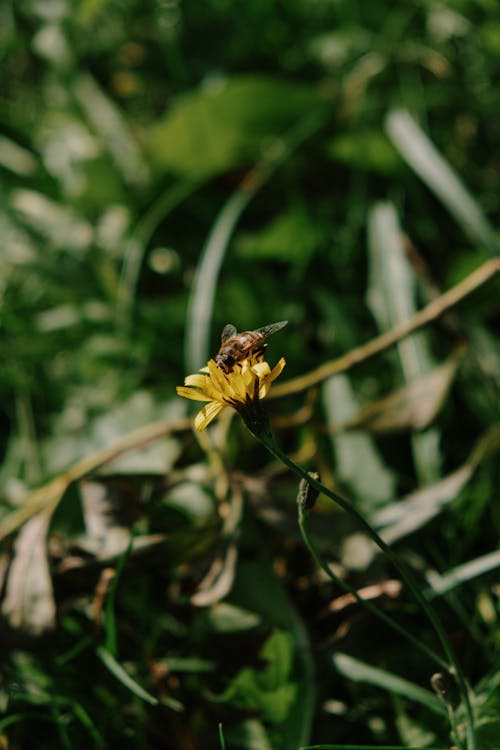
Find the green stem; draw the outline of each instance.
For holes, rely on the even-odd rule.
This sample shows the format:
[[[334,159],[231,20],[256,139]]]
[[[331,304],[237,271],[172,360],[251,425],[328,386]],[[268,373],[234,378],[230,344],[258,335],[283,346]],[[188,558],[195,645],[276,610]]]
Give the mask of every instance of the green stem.
[[[221,747],[221,750],[226,750],[225,740],[223,732],[223,727],[222,722],[218,724],[219,735],[219,739]]]
[[[372,614],[377,617],[387,625],[409,641],[413,646],[419,649],[442,668],[447,670],[448,666],[446,661],[440,657],[437,653],[415,637],[395,620],[369,601],[360,596],[357,590],[341,579],[332,571],[330,567],[321,557],[315,548],[308,534],[306,527],[306,520],[310,512],[299,507],[299,526],[303,540],[310,552],[317,565],[322,568],[329,577],[332,580],[341,588],[350,594],[363,606]]]
[[[476,744],[473,712],[467,685],[459,663],[440,621],[435,611],[420,590],[411,572],[401,561],[397,555],[372,527],[360,512],[346,500],[325,486],[293,461],[281,450],[270,433],[263,431],[255,435],[273,456],[286,465],[296,474],[305,480],[319,492],[327,496],[349,514],[377,545],[394,566],[420,606],[428,618],[439,640],[454,675],[464,703],[466,714],[466,726],[467,750],[476,750]]]

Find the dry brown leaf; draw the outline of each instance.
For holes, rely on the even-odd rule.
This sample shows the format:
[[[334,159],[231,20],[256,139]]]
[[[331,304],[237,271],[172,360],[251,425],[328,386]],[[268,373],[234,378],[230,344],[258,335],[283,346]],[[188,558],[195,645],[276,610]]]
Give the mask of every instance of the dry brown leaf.
[[[193,605],[201,607],[208,606],[220,601],[229,593],[233,585],[238,557],[238,548],[234,543],[227,547],[223,559],[217,557],[213,562],[211,568],[204,579],[200,584],[197,590],[190,600]]]
[[[357,594],[364,600],[370,600],[386,596],[390,598],[398,598],[402,589],[402,583],[398,580],[390,579],[385,581],[358,589]],[[328,612],[337,612],[342,610],[352,604],[356,604],[357,600],[354,595],[350,593],[346,593],[333,599],[328,606]]]
[[[369,516],[370,522],[377,530],[387,544],[392,544],[423,526],[439,514],[448,503],[452,502],[467,484],[482,461],[500,451],[500,426],[495,426],[483,434],[475,444],[467,461],[460,467],[437,482],[423,487],[395,502],[390,503]],[[376,545],[364,533],[356,532],[345,537],[342,542],[341,561],[346,568],[359,570],[366,568],[377,553]]]
[[[405,430],[410,429],[422,430],[429,426],[435,418],[444,403],[455,376],[461,355],[461,352],[452,356],[442,365],[425,376],[406,385],[387,396],[372,403],[363,409],[352,419],[342,426],[339,430],[348,430],[361,429],[379,433]]]
[[[47,509],[34,516],[24,524],[15,542],[12,560],[7,580],[6,593],[2,605],[2,613],[12,627],[24,630],[35,635],[54,627],[56,610],[47,556],[46,542],[47,532],[52,512],[51,509]]]
[[[228,594],[233,586],[238,558],[238,547],[234,540],[238,535],[238,529],[241,521],[243,510],[243,497],[239,488],[235,486],[230,497],[230,502],[223,526],[222,536],[225,541],[225,550],[215,557],[208,572],[191,598],[191,603],[196,606],[208,606],[220,601]]]
[[[470,480],[478,466],[483,460],[499,451],[500,447],[500,427],[495,426],[483,434],[475,444],[468,459],[462,466],[437,482],[419,489],[397,502],[389,504],[372,515],[370,520],[380,531],[382,537],[386,543],[390,544],[421,527],[438,514],[445,505],[453,500]]]
[[[75,463],[72,467],[41,487],[27,493],[19,502],[20,507],[10,513],[0,521],[0,541],[16,530],[31,517],[43,509],[48,507],[55,508],[67,489],[72,483],[88,475],[117,458],[126,452],[138,448],[167,435],[191,428],[191,420],[184,419],[172,424],[163,420],[146,425],[129,433],[107,447],[102,449]]]
[[[380,534],[387,544],[391,544],[423,526],[440,512],[443,507],[454,499],[470,479],[474,471],[474,467],[466,463],[464,466],[435,483],[418,490],[399,502],[386,506],[372,516],[370,520],[378,528],[382,528]]]

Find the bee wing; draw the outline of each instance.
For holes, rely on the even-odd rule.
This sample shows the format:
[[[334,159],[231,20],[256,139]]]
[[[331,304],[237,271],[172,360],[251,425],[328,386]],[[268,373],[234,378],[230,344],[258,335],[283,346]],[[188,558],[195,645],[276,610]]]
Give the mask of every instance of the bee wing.
[[[256,334],[257,332],[266,338],[272,335],[277,332],[283,328],[287,325],[288,321],[280,321],[282,322],[277,322],[263,327],[256,330]]]
[[[235,326],[231,324],[227,324],[224,328],[221,335],[221,343],[223,344],[228,340],[237,334],[237,330]]]

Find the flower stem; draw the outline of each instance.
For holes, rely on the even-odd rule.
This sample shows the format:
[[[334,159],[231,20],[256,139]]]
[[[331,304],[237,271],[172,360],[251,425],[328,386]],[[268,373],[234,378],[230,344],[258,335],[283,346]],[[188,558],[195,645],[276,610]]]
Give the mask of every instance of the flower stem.
[[[308,533],[306,526],[306,520],[310,511],[299,508],[298,520],[300,532],[305,543],[317,565],[323,569],[330,579],[334,581],[338,586],[350,594],[373,615],[377,617],[387,625],[409,641],[413,646],[419,649],[424,653],[432,660],[444,669],[448,667],[447,662],[441,657],[437,653],[415,637],[395,620],[369,601],[361,596],[358,591],[336,575],[330,567],[322,558],[316,549]]]
[[[264,431],[255,435],[272,455],[287,466],[296,474],[307,481],[314,488],[328,497],[349,514],[377,545],[396,569],[404,582],[412,593],[414,598],[428,618],[441,644],[449,664],[449,670],[454,676],[463,700],[466,716],[466,750],[477,750],[475,737],[473,712],[467,685],[459,663],[436,612],[422,593],[410,570],[356,508],[351,503],[328,488],[288,457],[279,447],[272,436]]]

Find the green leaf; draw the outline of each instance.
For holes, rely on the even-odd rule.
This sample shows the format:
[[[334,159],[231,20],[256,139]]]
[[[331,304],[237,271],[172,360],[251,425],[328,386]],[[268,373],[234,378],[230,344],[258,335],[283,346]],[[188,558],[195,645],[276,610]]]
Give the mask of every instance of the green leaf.
[[[293,642],[290,634],[280,631],[275,631],[264,644],[259,655],[268,662],[268,667],[262,675],[263,683],[270,689],[279,687],[282,683],[287,681],[291,673],[293,657]]]
[[[500,22],[497,20],[493,20],[482,24],[479,31],[484,45],[487,51],[494,57],[500,60]]]
[[[208,611],[208,618],[210,626],[217,632],[222,633],[246,631],[255,627],[261,623],[261,618],[255,613],[225,602],[218,602]]]
[[[479,747],[483,750],[498,750],[498,745],[500,734],[500,719],[493,719],[480,724],[476,730],[476,735]]]
[[[377,130],[362,130],[353,132],[351,131],[343,133],[329,141],[327,145],[327,155],[334,161],[364,170],[384,174],[392,174],[398,171],[403,163],[401,158],[389,139],[381,132]]]
[[[240,76],[227,79],[213,80],[207,84],[178,98],[168,111],[163,121],[154,127],[150,135],[150,152],[156,167],[193,179],[205,179],[217,174],[255,161],[269,144],[269,138],[278,137],[294,124],[296,120],[310,110],[322,106],[318,93],[311,87],[295,83],[291,84],[262,76]]]
[[[231,593],[231,601],[236,604],[260,615],[263,621],[274,627],[288,631],[294,645],[294,667],[293,678],[298,687],[296,692],[297,698],[285,721],[279,728],[284,743],[278,747],[275,742],[274,750],[283,750],[303,744],[309,740],[314,713],[315,685],[314,665],[311,654],[311,647],[305,626],[292,605],[281,581],[274,572],[271,562],[262,551],[258,559],[239,563],[236,580]]]
[[[258,232],[242,234],[236,241],[236,251],[241,257],[248,258],[254,261],[259,259],[270,260],[277,260],[289,263],[299,263],[304,265],[321,245],[322,239],[322,233],[314,219],[301,210],[293,210],[277,217]]]
[[[430,745],[436,741],[436,734],[423,724],[420,716],[413,716],[413,706],[408,705],[407,701],[395,695],[393,703],[395,714],[395,724],[398,730],[400,740],[408,747],[414,746],[419,747]]]
[[[251,668],[245,668],[238,673],[224,693],[217,698],[221,702],[228,703],[239,708],[259,711],[264,719],[274,724],[280,724],[285,720],[297,696],[297,684],[290,681],[293,657],[293,644],[290,634],[283,631],[276,631],[267,639],[260,652],[260,657],[267,662],[267,666],[261,671]]]

